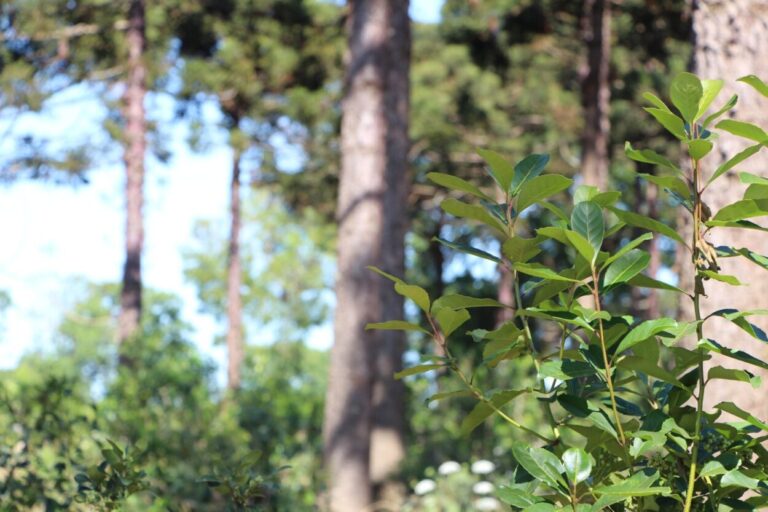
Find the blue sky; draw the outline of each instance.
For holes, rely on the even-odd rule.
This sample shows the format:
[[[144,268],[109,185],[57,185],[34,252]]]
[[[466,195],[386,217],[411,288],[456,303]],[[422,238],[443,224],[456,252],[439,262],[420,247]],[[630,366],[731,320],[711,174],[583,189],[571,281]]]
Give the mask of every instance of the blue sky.
[[[49,344],[63,313],[78,299],[76,282],[115,282],[119,280],[123,258],[123,170],[117,159],[89,173],[90,184],[73,188],[33,182],[20,182],[0,188],[0,239],[4,241],[0,256],[0,290],[10,291],[12,303],[2,322],[0,368],[13,367],[23,353]],[[210,317],[199,314],[194,289],[183,280],[181,250],[191,244],[192,224],[199,218],[223,218],[228,204],[229,151],[221,144],[204,153],[191,153],[184,145],[185,129],[180,125],[170,125],[170,147],[174,155],[170,164],[164,165],[148,159],[145,216],[147,226],[144,260],[144,278],[147,286],[176,293],[185,300],[185,317],[196,327],[195,340],[203,351],[218,361],[223,361],[224,350],[211,344],[219,329]],[[83,98],[88,93],[80,88],[55,99],[56,108],[50,108],[45,116],[23,116],[11,126],[14,133],[34,131],[64,143],[75,134],[79,137],[88,132],[98,139],[98,121],[104,113],[96,102]],[[438,18],[442,0],[412,0],[411,11],[414,21],[435,22]],[[148,109],[156,118],[172,111],[170,101],[162,96],[148,100]],[[312,346],[327,347],[330,343],[330,325],[313,331],[309,341]],[[0,115],[0,134],[10,127],[8,117]]]

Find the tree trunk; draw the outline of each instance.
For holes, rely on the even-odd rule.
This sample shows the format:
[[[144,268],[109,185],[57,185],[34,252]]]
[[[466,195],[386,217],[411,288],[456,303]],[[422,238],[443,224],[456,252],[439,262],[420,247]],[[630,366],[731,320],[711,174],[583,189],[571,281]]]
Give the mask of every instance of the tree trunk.
[[[227,288],[227,311],[228,325],[226,339],[228,354],[228,364],[227,373],[229,390],[239,390],[241,379],[241,371],[244,355],[242,333],[242,302],[241,291],[242,277],[240,251],[241,209],[240,186],[240,168],[241,150],[233,148],[232,172],[230,190],[230,235],[228,247]]]
[[[585,65],[582,71],[581,90],[585,121],[582,137],[581,175],[584,184],[595,186],[604,191],[609,181],[608,141],[610,126],[609,112],[610,92],[609,76],[611,41],[611,15],[610,0],[585,0],[582,21],[582,34],[587,47],[587,56]]]
[[[329,478],[330,506],[334,512],[360,512],[372,502],[372,482],[379,484],[397,468],[403,456],[404,404],[404,384],[394,380],[393,373],[401,368],[404,339],[402,333],[386,331],[364,331],[368,322],[403,318],[403,299],[392,290],[393,285],[365,268],[372,264],[401,277],[404,272],[404,237],[407,221],[407,175],[409,92],[410,31],[407,0],[352,0],[349,5],[349,51],[343,108],[341,143],[342,155],[338,210],[338,273],[336,287],[335,343],[332,350],[324,429],[325,455]]]
[[[137,333],[140,325],[142,302],[141,260],[143,245],[143,220],[142,216],[146,125],[145,117],[144,98],[146,94],[146,69],[143,59],[146,42],[145,37],[145,11],[144,0],[131,0],[129,10],[127,36],[128,52],[128,74],[124,96],[125,138],[124,160],[126,171],[126,256],[123,273],[118,324],[118,338],[121,343],[129,339]]]
[[[768,4],[763,0],[700,0],[695,2],[693,19],[694,33],[694,70],[702,78],[720,78],[726,82],[720,101],[724,102],[733,93],[739,94],[739,101],[733,115],[738,120],[764,125],[768,115],[768,99],[760,96],[747,86],[734,80],[749,73],[768,78]],[[705,282],[706,299],[702,301],[702,315],[724,308],[737,308],[743,310],[768,307],[764,293],[768,288],[768,273],[742,258],[721,258],[719,262],[723,273],[738,275],[747,287],[733,287],[711,280]],[[753,391],[742,384],[721,381],[707,389],[707,405],[711,406],[722,401],[732,401],[761,419],[768,418],[768,402],[764,398],[764,392]],[[717,318],[707,321],[704,334],[731,348],[744,350],[764,361],[768,356],[766,346],[726,321]],[[754,231],[725,228],[715,228],[708,240],[715,246],[747,247],[761,254],[768,254],[768,237]],[[705,193],[703,199],[713,212],[743,197],[744,188],[733,171],[717,180]],[[705,174],[710,173],[721,163],[745,147],[747,142],[725,133],[716,144],[720,151],[703,160]],[[762,151],[738,167],[740,171],[748,171],[768,177],[768,152]],[[692,272],[689,254],[684,254],[682,264],[682,282],[688,289],[692,289]],[[721,364],[733,368],[745,366],[734,360],[715,357],[710,364]],[[752,321],[764,329],[768,328],[766,318],[752,317]],[[765,382],[768,373],[749,365],[748,371],[762,374]],[[686,307],[686,316],[690,318],[690,309]]]

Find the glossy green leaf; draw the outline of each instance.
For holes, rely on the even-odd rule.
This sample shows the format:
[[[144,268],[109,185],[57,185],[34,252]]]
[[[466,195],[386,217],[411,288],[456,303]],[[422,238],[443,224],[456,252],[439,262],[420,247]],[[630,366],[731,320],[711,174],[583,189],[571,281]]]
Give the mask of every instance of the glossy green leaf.
[[[665,495],[671,493],[671,488],[664,486],[656,486],[660,475],[655,471],[646,470],[645,472],[635,473],[628,478],[616,484],[596,487],[592,490],[601,498],[595,504],[595,506],[605,507],[618,502],[623,501],[628,497],[633,496],[646,496]],[[594,510],[601,510],[598,507]]]
[[[506,307],[505,305],[493,299],[487,298],[477,298],[460,294],[447,294],[435,300],[432,310],[435,311],[446,308],[453,309],[486,307]]]
[[[723,80],[714,80],[706,79],[701,81],[703,89],[703,93],[699,103],[698,110],[695,119],[700,119],[706,112],[721,91],[724,84]]]
[[[526,390],[506,390],[495,393],[488,401],[482,401],[478,402],[471,412],[463,420],[461,426],[461,435],[465,436],[472,432],[479,425],[489,417],[495,413],[495,409],[499,409],[515,398],[526,392]]]
[[[677,74],[673,79],[670,88],[670,96],[673,104],[680,112],[684,120],[691,124],[695,121],[699,108],[699,104],[704,92],[702,83],[698,77],[691,73],[683,72]]]
[[[578,280],[564,276],[545,266],[535,263],[513,263],[513,268],[521,273],[535,277],[557,281],[578,282]]]
[[[481,206],[470,204],[451,198],[444,200],[441,204],[441,208],[447,213],[456,217],[475,220],[495,229],[506,235],[506,227],[496,218]]]
[[[700,160],[705,156],[712,150],[713,146],[712,142],[707,140],[699,139],[689,141],[688,146],[688,152],[692,159],[696,160]]]
[[[709,369],[708,374],[708,379],[718,379],[749,383],[752,387],[756,389],[760,387],[762,380],[759,376],[742,369],[730,369],[719,366],[716,366]]]
[[[749,354],[741,350],[732,349],[720,344],[714,340],[709,339],[698,340],[697,346],[718,354],[761,368],[768,370],[768,363],[763,360]]]
[[[626,282],[646,269],[650,261],[650,255],[645,251],[638,249],[632,249],[610,264],[605,271],[604,285],[609,286]]]
[[[756,125],[749,123],[730,119],[726,119],[719,122],[715,127],[737,136],[761,143],[768,141],[768,134],[761,128]]]
[[[737,103],[738,99],[737,95],[732,95],[729,99],[720,109],[712,114],[706,118],[702,124],[703,128],[707,128],[712,122],[721,116],[726,112],[732,109]]]
[[[571,217],[571,228],[586,239],[594,250],[594,254],[591,259],[593,265],[597,254],[602,246],[603,239],[605,234],[605,227],[602,208],[594,203],[588,201],[579,203],[574,207]]]
[[[755,75],[748,75],[738,79],[738,81],[745,83],[749,85],[762,95],[768,97],[768,86],[765,82]]]
[[[748,412],[742,409],[732,402],[721,402],[714,407],[719,409],[743,420],[754,426],[763,430],[768,431],[768,424],[758,419]]]
[[[744,194],[743,199],[751,199],[755,200],[764,199],[768,199],[768,185],[760,184],[750,184]]]
[[[719,166],[707,182],[708,185],[713,182],[722,175],[741,163],[759,151],[763,146],[763,144],[757,144],[747,148],[731,158]]]
[[[738,221],[750,218],[768,215],[768,199],[761,199],[757,200],[751,199],[746,200],[741,200],[726,206],[719,210],[715,215],[712,220],[717,221]]]
[[[515,507],[524,509],[526,507],[538,504],[539,503],[543,503],[543,498],[535,495],[530,488],[521,484],[516,485],[500,485],[495,495],[502,501],[507,504]]]
[[[699,477],[704,478],[710,478],[724,474],[728,471],[723,465],[720,461],[712,460],[705,463],[702,467],[699,473]]]
[[[728,284],[734,286],[739,286],[743,284],[735,276],[723,274],[714,271],[706,270],[699,270],[698,272],[702,275],[708,278]]]
[[[374,266],[367,266],[366,268],[386,278],[395,283],[405,283],[401,279],[378,268]]]
[[[742,256],[752,262],[768,270],[768,257],[757,253],[746,248],[741,248],[737,249],[730,247],[720,246],[722,247],[717,247],[717,253],[718,257],[731,257]]]
[[[678,293],[686,294],[685,291],[677,287],[661,281],[652,278],[643,274],[640,274],[629,280],[628,283],[633,286],[644,288],[657,289],[671,291]]]
[[[526,157],[515,165],[514,170],[514,175],[509,189],[511,194],[515,197],[519,192],[523,184],[541,174],[551,158],[546,154],[531,154]]]
[[[656,362],[640,356],[625,356],[618,360],[617,366],[624,369],[638,371],[646,374],[659,380],[684,389],[684,386],[673,374],[659,366]]]
[[[644,233],[635,239],[629,242],[623,246],[615,253],[611,256],[607,258],[603,264],[605,266],[609,265],[640,245],[642,243],[653,239],[652,233]]]
[[[753,184],[768,185],[768,178],[761,177],[751,173],[745,172],[740,172],[739,177],[741,182],[747,184]]]
[[[679,242],[684,243],[683,239],[680,236],[673,228],[654,219],[638,214],[615,208],[610,208],[610,210],[618,216],[622,221],[631,226],[639,227],[651,231],[659,233]]]
[[[393,330],[416,331],[428,334],[430,333],[416,324],[404,321],[394,320],[392,321],[373,323],[368,323],[365,328],[367,330]]]
[[[598,372],[590,364],[585,362],[567,359],[565,360],[549,360],[541,364],[539,374],[543,377],[549,377],[565,381],[572,379],[595,375]]]
[[[670,112],[656,108],[644,108],[645,111],[649,113],[668,131],[677,138],[681,140],[687,140],[687,135],[683,119]]]
[[[759,480],[748,476],[738,469],[732,469],[723,475],[720,481],[720,485],[723,487],[727,487],[732,486],[755,490],[759,488],[760,484]]]
[[[447,247],[463,253],[469,254],[478,257],[497,263],[501,263],[502,259],[487,252],[467,245],[448,241],[438,237],[434,237],[432,240],[437,242]]]
[[[466,390],[460,390],[441,392],[435,394],[426,399],[427,403],[451,398],[464,397],[473,397],[472,391],[464,389]]]
[[[423,364],[407,368],[395,374],[395,379],[401,379],[408,376],[420,374],[436,369],[443,367],[443,365],[439,364]]]
[[[500,187],[505,193],[509,190],[515,171],[511,163],[506,160],[502,155],[490,150],[478,149],[476,153],[488,164],[491,175]]]
[[[555,194],[567,189],[572,184],[572,180],[560,175],[550,174],[535,177],[523,183],[517,197],[516,209],[519,214],[532,205]]]
[[[525,263],[540,253],[541,251],[538,245],[540,242],[540,238],[525,238],[517,236],[506,240],[502,246],[502,252],[507,259],[511,262]]]
[[[688,198],[690,195],[690,186],[682,179],[675,176],[662,176],[640,173],[637,175],[658,186],[669,190],[684,198]]]
[[[573,485],[586,481],[591,474],[593,463],[592,457],[584,450],[580,448],[573,447],[566,450],[561,457],[564,469],[569,482]]]
[[[768,310],[763,309],[755,310],[740,311],[735,309],[722,309],[714,312],[707,316],[705,320],[711,317],[721,317],[730,321],[754,338],[768,344],[768,335],[758,326],[748,321],[747,318],[751,316],[768,316]]]
[[[678,172],[680,171],[679,167],[666,158],[652,150],[648,149],[640,150],[634,150],[628,141],[625,144],[625,153],[629,159],[639,162],[657,165],[671,169]]]
[[[532,476],[543,481],[556,490],[560,489],[558,484],[567,489],[567,485],[562,475],[566,471],[560,460],[552,453],[542,448],[532,447],[520,444],[515,444],[512,448],[512,458]]]
[[[638,344],[646,340],[663,332],[667,332],[671,329],[678,327],[678,323],[674,319],[668,318],[662,318],[660,319],[648,320],[641,323],[629,331],[622,339],[615,351],[616,356]]]
[[[470,313],[465,309],[454,309],[444,308],[438,310],[435,316],[445,337],[449,336],[459,327],[470,319]]]
[[[395,291],[401,295],[413,301],[419,308],[428,313],[430,310],[430,300],[427,292],[422,288],[418,286],[400,282],[395,284]]]
[[[644,92],[641,96],[654,105],[654,107],[671,112],[668,106],[659,98],[654,94],[650,92]]]
[[[428,179],[436,184],[450,189],[468,193],[474,196],[491,202],[493,199],[480,190],[480,189],[471,183],[461,178],[443,173],[433,172],[426,175],[427,179]]]

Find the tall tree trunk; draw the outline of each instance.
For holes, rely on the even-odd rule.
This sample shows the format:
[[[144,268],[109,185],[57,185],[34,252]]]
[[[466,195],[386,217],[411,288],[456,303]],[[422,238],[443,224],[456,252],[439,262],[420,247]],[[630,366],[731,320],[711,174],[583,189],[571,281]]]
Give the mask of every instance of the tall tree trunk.
[[[226,339],[228,354],[228,362],[227,373],[229,390],[239,390],[241,379],[241,371],[244,355],[242,333],[242,304],[241,291],[242,277],[240,251],[241,212],[240,181],[240,170],[241,150],[233,147],[232,174],[230,188],[230,234],[228,248],[227,288],[227,311],[228,325]]]
[[[610,0],[585,0],[582,21],[582,35],[587,47],[587,59],[582,71],[581,90],[585,123],[582,136],[581,174],[584,184],[596,186],[603,191],[608,184],[609,174],[608,140],[610,127],[609,111],[610,93],[609,75],[611,42],[611,13]]]
[[[145,33],[145,9],[144,0],[131,0],[129,10],[127,35],[128,53],[128,76],[124,95],[125,139],[124,161],[126,170],[126,257],[123,271],[118,330],[119,341],[124,342],[136,334],[140,325],[142,305],[142,288],[141,265],[144,232],[142,216],[146,126],[144,100],[146,93],[146,69],[143,59],[146,44]]]
[[[722,102],[735,92],[740,96],[734,114],[735,119],[764,125],[768,116],[768,101],[743,84],[736,84],[735,79],[748,74],[755,74],[764,78],[768,76],[768,4],[763,0],[698,0],[694,6],[693,23],[695,40],[693,58],[695,72],[702,78],[720,78],[726,81]],[[767,307],[765,292],[768,287],[768,273],[757,269],[744,259],[738,258],[719,259],[723,273],[741,276],[747,287],[733,287],[711,280],[704,283],[707,296],[702,302],[702,315],[723,308],[737,308],[743,310]],[[724,381],[708,388],[706,395],[709,407],[722,401],[733,401],[759,418],[768,418],[768,403],[763,392],[750,392],[737,384]],[[707,322],[705,334],[731,348],[744,350],[763,360],[768,359],[768,351],[763,343],[756,341],[731,324],[718,317]],[[714,230],[708,240],[716,246],[748,247],[761,254],[768,254],[768,238],[753,231],[721,228]],[[703,199],[713,212],[743,197],[744,187],[732,171],[718,179],[706,192]],[[719,152],[704,159],[705,173],[710,173],[721,163],[745,147],[746,143],[735,137],[725,134],[718,143]],[[752,172],[768,177],[768,152],[762,151],[740,166],[739,170]],[[685,254],[681,279],[688,289],[692,289],[690,255]],[[715,357],[710,364],[723,364],[728,367],[745,367],[736,361]],[[752,317],[764,329],[768,328],[766,318]],[[762,374],[764,382],[768,374],[750,365],[749,371]],[[688,318],[691,310],[685,305]]]
[[[351,0],[349,6],[349,49],[341,134],[342,159],[337,216],[339,221],[337,295],[334,335],[324,426],[325,456],[329,476],[330,506],[334,512],[361,512],[372,500],[372,482],[380,483],[397,467],[403,456],[404,388],[392,375],[401,367],[405,340],[402,334],[388,331],[365,331],[365,323],[403,317],[403,299],[393,292],[391,284],[365,268],[372,264],[401,277],[404,272],[404,237],[407,220],[407,175],[409,94],[410,30],[407,0]]]

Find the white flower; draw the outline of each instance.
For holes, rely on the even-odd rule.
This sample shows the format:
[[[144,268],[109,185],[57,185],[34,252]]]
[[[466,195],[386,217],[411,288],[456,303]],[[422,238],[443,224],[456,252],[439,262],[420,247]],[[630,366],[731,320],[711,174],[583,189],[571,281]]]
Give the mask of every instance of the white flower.
[[[414,488],[414,492],[418,495],[424,495],[429,493],[435,490],[437,484],[433,480],[429,479],[424,479],[419,481]]]
[[[441,475],[446,476],[460,471],[461,467],[459,463],[454,461],[448,461],[441,464],[438,468],[438,473]]]
[[[475,500],[474,505],[477,510],[482,511],[492,511],[500,509],[498,500],[492,497],[483,497]]]
[[[543,378],[544,389],[548,392],[550,392],[560,385],[564,381],[547,376]]]
[[[472,473],[477,474],[483,475],[492,473],[496,467],[494,463],[490,461],[486,460],[478,460],[471,465],[471,469]]]
[[[475,494],[483,495],[492,493],[494,490],[494,486],[491,482],[485,481],[480,481],[473,485],[472,489]]]

